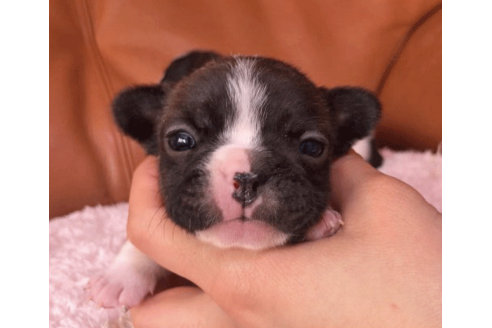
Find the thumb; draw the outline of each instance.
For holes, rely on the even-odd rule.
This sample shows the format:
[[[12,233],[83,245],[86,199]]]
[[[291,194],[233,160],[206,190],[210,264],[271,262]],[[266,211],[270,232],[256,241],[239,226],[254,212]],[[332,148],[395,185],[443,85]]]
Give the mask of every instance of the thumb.
[[[127,235],[129,240],[139,249],[165,268],[192,281],[206,291],[210,285],[216,284],[214,280],[218,273],[227,266],[223,263],[228,261],[229,253],[208,244],[203,243],[169,219],[162,203],[159,191],[158,172],[158,163],[156,158],[148,156],[136,169],[133,176],[129,202],[129,211],[127,227]],[[237,255],[231,257],[245,257],[240,255],[249,253],[242,250],[236,250]]]

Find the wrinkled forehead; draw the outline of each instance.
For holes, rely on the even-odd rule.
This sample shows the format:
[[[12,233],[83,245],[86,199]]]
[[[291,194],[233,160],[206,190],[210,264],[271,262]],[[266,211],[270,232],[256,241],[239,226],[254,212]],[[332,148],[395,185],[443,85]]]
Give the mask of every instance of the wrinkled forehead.
[[[258,141],[258,137],[268,129],[272,131],[289,130],[294,126],[301,130],[315,129],[320,115],[315,86],[301,74],[294,69],[278,61],[263,58],[245,57],[232,57],[217,62],[211,63],[193,73],[190,77],[183,80],[173,91],[169,105],[171,109],[167,119],[171,125],[176,121],[181,121],[186,124],[190,124],[197,130],[212,129],[215,134],[221,134],[221,138],[225,141],[247,147],[254,146]]]

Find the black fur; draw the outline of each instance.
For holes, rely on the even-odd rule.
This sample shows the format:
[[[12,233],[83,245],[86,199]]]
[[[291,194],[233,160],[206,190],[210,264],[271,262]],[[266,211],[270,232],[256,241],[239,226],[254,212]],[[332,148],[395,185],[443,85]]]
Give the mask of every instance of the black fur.
[[[255,77],[266,89],[267,98],[262,107],[260,137],[263,149],[253,151],[251,157],[251,175],[238,175],[238,180],[243,186],[232,197],[246,206],[260,195],[272,195],[275,201],[265,197],[252,218],[267,222],[279,230],[292,236],[290,242],[301,241],[308,229],[318,222],[330,199],[329,175],[331,162],[346,153],[355,141],[368,135],[374,128],[380,117],[380,105],[376,97],[366,90],[348,87],[329,89],[315,86],[309,79],[293,67],[277,60],[259,57],[241,57],[255,61]],[[159,155],[161,193],[169,215],[176,223],[192,232],[205,229],[221,221],[221,212],[209,197],[210,176],[205,167],[206,161],[221,144],[220,136],[228,124],[234,120],[236,114],[227,91],[227,79],[236,59],[222,56],[216,53],[199,51],[190,53],[174,61],[168,68],[160,84],[130,88],[122,92],[114,101],[113,108],[116,121],[124,132],[141,143],[149,154]],[[183,152],[171,149],[167,141],[180,130],[192,135],[197,144],[194,148]],[[299,152],[306,131],[317,131],[313,138],[322,145],[324,150],[318,158]],[[373,154],[374,164],[378,164],[377,151]]]
[[[367,136],[373,130],[381,115],[381,107],[377,98],[370,92],[361,88],[343,87],[330,89],[320,88],[329,107],[337,129],[337,136],[334,151],[335,157],[339,157],[347,153],[354,142]]]
[[[383,159],[381,155],[378,151],[378,148],[374,139],[372,139],[371,142],[371,152],[370,157],[368,160],[368,161],[373,167],[377,168],[381,166],[383,161]]]
[[[173,61],[170,65],[166,70],[163,78],[160,84],[171,83],[169,84],[176,83],[183,79],[184,77],[189,75],[196,70],[202,67],[209,62],[218,59],[222,57],[218,54],[210,51],[193,51]]]
[[[125,133],[141,143],[146,150],[148,154],[157,155],[156,131],[158,120],[162,112],[162,107],[165,94],[160,85],[152,85],[148,86],[139,86],[127,89],[118,95],[113,102],[112,108],[114,116],[118,125],[122,130]]]
[[[209,62],[220,57],[219,55],[213,52],[194,51],[172,62],[166,70],[163,78],[159,84],[143,86],[136,86],[122,91],[114,100],[112,106],[114,116],[118,125],[124,133],[133,138],[142,144],[148,154],[157,155],[156,132],[157,125],[163,109],[165,97],[173,85],[192,73],[197,69]]]

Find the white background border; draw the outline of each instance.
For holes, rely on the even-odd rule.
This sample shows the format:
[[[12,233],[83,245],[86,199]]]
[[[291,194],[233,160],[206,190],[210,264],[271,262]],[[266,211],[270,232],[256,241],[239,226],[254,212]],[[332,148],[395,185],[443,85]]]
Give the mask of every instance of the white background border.
[[[0,258],[1,262],[0,289],[1,293],[0,306],[2,326],[23,327],[48,327],[49,322],[49,181],[49,1],[3,1],[0,5],[0,107],[1,166],[0,171],[1,200],[0,231]]]
[[[443,5],[443,327],[492,327],[492,212],[489,207],[492,203],[492,162],[490,145],[492,141],[492,64],[492,4],[488,1],[465,2],[461,1],[446,1]]]

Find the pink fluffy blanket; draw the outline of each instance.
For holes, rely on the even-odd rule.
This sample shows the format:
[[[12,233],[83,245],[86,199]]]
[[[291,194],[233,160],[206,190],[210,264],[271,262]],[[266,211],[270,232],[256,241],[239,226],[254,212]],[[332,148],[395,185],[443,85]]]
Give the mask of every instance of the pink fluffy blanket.
[[[77,212],[50,221],[49,280],[50,302],[49,318],[51,328],[65,327],[101,327],[106,324],[110,316],[115,316],[106,310],[97,308],[92,302],[87,300],[84,288],[90,277],[107,267],[125,240],[126,220],[128,205],[123,203],[118,205],[89,207]],[[423,153],[410,151],[399,152],[383,149],[382,153],[384,162],[380,170],[389,175],[396,177],[412,186],[422,194],[428,202],[434,206],[437,210],[442,211],[442,156],[428,151]]]

